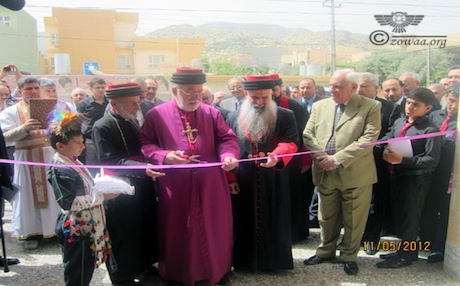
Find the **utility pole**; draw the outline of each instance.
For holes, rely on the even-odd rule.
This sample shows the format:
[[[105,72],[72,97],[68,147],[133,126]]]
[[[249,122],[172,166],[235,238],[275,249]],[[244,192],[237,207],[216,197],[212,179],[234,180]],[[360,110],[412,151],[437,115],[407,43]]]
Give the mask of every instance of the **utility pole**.
[[[323,7],[329,7],[331,8],[331,75],[336,69],[336,49],[335,30],[335,8],[341,8],[340,4],[337,6],[335,6],[335,1],[333,0],[324,0],[323,5]],[[328,6],[327,2],[330,2],[329,6]]]

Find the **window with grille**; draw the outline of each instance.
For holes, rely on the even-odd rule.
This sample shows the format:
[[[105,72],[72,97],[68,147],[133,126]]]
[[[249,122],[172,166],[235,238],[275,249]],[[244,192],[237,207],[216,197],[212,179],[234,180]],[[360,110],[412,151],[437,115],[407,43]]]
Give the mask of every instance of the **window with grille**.
[[[1,16],[0,14],[0,24],[3,24],[9,27],[11,27],[11,17],[9,16]]]
[[[131,68],[131,60],[129,56],[119,56],[117,62],[117,68],[120,69],[127,69]]]
[[[166,62],[165,58],[167,58],[163,55],[157,55],[155,56],[149,56],[149,64],[148,68],[151,69],[155,69],[159,68]]]
[[[59,46],[59,37],[58,33],[52,33],[51,36],[51,44],[56,47]]]

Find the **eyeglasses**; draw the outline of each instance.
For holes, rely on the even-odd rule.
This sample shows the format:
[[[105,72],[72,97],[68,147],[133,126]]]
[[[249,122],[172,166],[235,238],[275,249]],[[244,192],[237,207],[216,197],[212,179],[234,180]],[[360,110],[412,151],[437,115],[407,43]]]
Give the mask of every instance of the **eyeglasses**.
[[[184,95],[189,96],[197,96],[202,95],[203,91],[204,90],[198,91],[193,91],[187,92],[183,90],[178,88],[178,90],[184,94]]]
[[[241,86],[232,86],[234,87],[230,87],[229,90],[232,91],[237,90],[241,90],[244,88]]]

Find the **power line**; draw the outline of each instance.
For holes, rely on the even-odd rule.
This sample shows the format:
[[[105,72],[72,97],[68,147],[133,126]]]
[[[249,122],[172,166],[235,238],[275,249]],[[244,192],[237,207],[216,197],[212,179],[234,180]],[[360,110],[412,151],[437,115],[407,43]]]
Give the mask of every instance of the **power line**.
[[[326,12],[322,12],[302,11],[302,9],[287,11],[275,10],[277,11],[257,10],[258,11],[250,10],[207,9],[203,9],[163,8],[124,8],[116,8],[110,9],[106,8],[86,7],[72,7],[74,8],[59,7],[61,9],[79,9],[102,10],[132,11],[137,12],[183,12],[190,13],[188,12],[198,13],[214,13],[259,14],[279,14],[283,15],[287,14],[292,15],[330,15]],[[449,8],[449,12],[452,12],[456,8],[460,8],[460,6],[427,5],[417,4],[402,4],[380,3],[352,2],[344,2],[344,4],[362,5],[364,4],[374,6],[396,6],[400,8],[404,6],[422,8]],[[353,16],[365,16],[374,15],[374,13],[350,13],[346,12],[342,15]],[[31,8],[43,8],[47,9],[58,8],[51,6],[28,5],[26,11]],[[300,1],[303,3],[307,2],[318,3],[322,3],[325,1]],[[284,3],[294,2],[296,1],[281,1]],[[442,17],[442,15],[432,15],[435,16]]]

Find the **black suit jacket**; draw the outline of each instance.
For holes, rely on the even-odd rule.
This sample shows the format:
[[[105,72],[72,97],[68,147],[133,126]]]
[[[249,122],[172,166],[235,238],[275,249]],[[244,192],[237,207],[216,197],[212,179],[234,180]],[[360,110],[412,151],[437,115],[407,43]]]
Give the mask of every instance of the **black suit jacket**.
[[[7,187],[12,189],[13,187],[11,181],[11,177],[10,170],[11,170],[8,165],[8,164],[3,163],[1,164],[0,165],[0,185],[3,186]],[[7,150],[6,152],[5,142],[2,130],[0,129],[0,158],[4,159],[8,159]]]
[[[311,112],[308,112],[308,110],[305,102],[303,101],[300,102],[302,106],[305,111],[306,115],[306,122],[308,122]],[[322,99],[317,96],[316,96],[315,100],[314,100],[312,105],[316,102]]]
[[[4,186],[8,188],[13,189],[13,187],[11,181],[11,176],[10,172],[11,168],[7,165],[9,164],[2,163],[1,165],[0,163],[0,186]],[[0,158],[4,159],[8,159],[3,132],[0,127]],[[4,213],[3,210],[4,204],[2,194],[3,196],[3,192],[1,188],[0,189],[0,217],[2,218]],[[0,221],[1,224],[3,222],[1,221]]]
[[[439,101],[438,100],[434,100],[433,106],[431,110],[431,111],[428,112],[427,115],[431,114],[434,111],[441,110],[442,108],[442,107]]]
[[[229,113],[231,113],[231,111],[224,109],[218,106],[213,106],[220,111],[226,121],[226,119]]]
[[[455,136],[442,136],[442,144],[439,164],[436,168],[442,168],[450,170],[452,168],[455,156]],[[431,113],[428,118],[436,127],[440,128],[447,116],[447,112],[446,108],[441,110],[437,110]],[[447,130],[456,130],[457,124],[457,115],[448,122]]]
[[[406,98],[405,96],[401,102],[400,106],[401,110],[401,117],[405,118],[406,117],[405,110]]]
[[[399,105],[384,99],[377,97],[374,99],[382,103],[381,112],[381,129],[378,139],[382,138],[390,129],[393,125],[393,124],[397,119],[401,117],[401,106]]]
[[[156,105],[153,102],[145,100],[143,100],[140,105],[141,110],[144,117],[145,117],[145,116],[147,112],[148,111]]]

